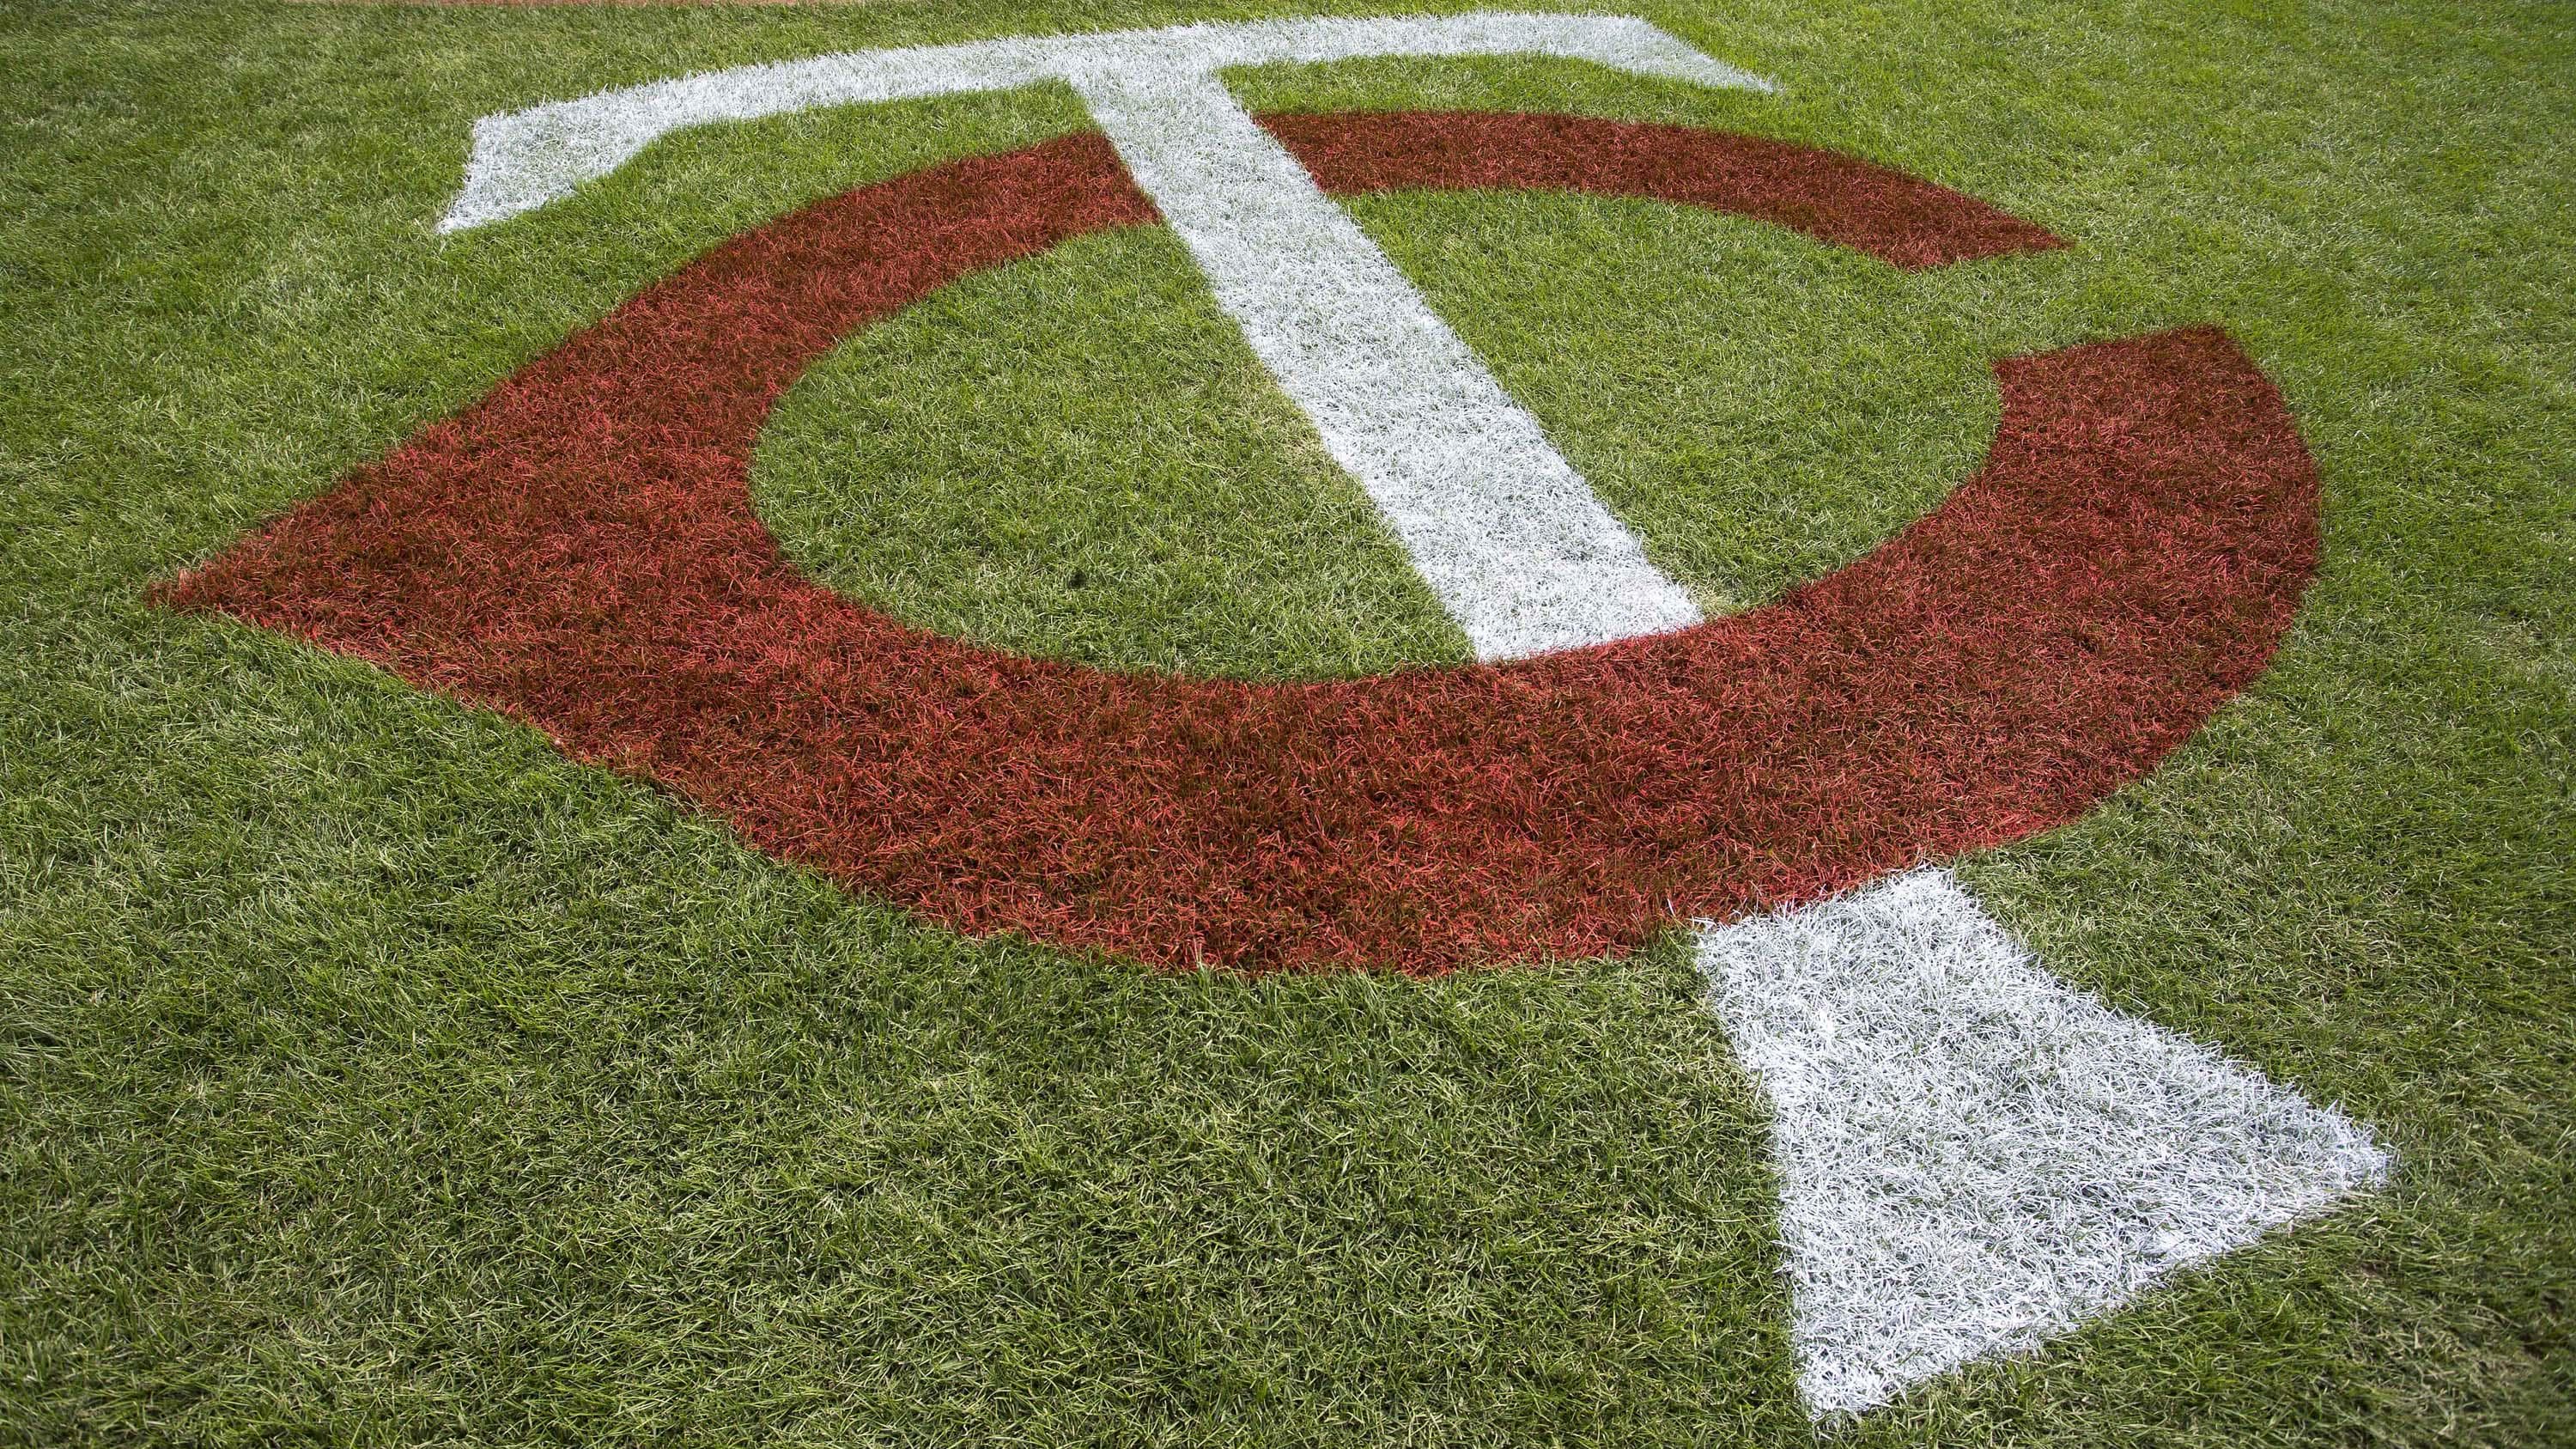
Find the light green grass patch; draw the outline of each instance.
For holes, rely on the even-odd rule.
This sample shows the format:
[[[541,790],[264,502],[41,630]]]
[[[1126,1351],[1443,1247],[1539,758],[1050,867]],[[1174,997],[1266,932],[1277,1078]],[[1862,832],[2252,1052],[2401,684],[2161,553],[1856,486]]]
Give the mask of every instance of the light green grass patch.
[[[1422,585],[1356,483],[1330,462],[1310,426],[1271,382],[1169,233],[1157,226],[1078,239],[1049,255],[962,281],[854,338],[803,379],[773,414],[753,470],[755,504],[792,559],[845,595],[925,627],[1010,649],[1099,665],[1272,677],[1360,674],[1470,658],[1465,639]]]
[[[1175,243],[1158,228],[1093,238],[959,284],[858,335],[805,378],[772,418],[753,476],[761,514],[794,559],[839,590],[917,624],[1007,648],[1103,665],[1260,677],[1343,675],[1465,660],[1467,649],[1353,485],[1262,371]],[[1560,195],[1411,193],[1354,199],[1351,209],[1462,332],[1668,571],[1718,614],[1760,603],[1857,556],[1929,508],[1978,465],[1997,418],[1990,362],[2043,330],[2025,318],[2068,266],[2055,257],[1977,265],[1926,278],[1746,221],[1662,204]]]

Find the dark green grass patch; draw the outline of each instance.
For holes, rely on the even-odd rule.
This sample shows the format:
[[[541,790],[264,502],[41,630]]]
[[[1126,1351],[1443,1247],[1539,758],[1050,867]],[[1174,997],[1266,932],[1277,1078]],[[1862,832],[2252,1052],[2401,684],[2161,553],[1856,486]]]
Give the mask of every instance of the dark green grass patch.
[[[680,136],[573,200],[480,234],[434,237],[475,114],[684,70],[830,49],[1260,12],[1109,3],[598,11],[43,2],[0,14],[0,1441],[29,1443],[1801,1444],[1813,1435],[1794,1403],[1759,1113],[1678,952],[1441,979],[1176,977],[930,930],[772,864],[639,784],[569,765],[532,734],[270,636],[148,609],[142,591],[363,461],[738,227],[868,179],[1081,126],[1054,90],[818,114]],[[2080,824],[1962,868],[2060,973],[2368,1120],[2400,1154],[2390,1191],[2191,1276],[2030,1359],[1979,1367],[1827,1437],[1832,1443],[2545,1444],[2576,1441],[2576,866],[2576,265],[2564,241],[2576,40],[2547,6],[1803,7],[1641,11],[1787,92],[1723,97],[1556,64],[1368,63],[1237,77],[1258,109],[1494,106],[1721,125],[1846,149],[1975,193],[2067,235],[2076,251],[1902,278],[1732,220],[1570,198],[1388,195],[1352,209],[1675,572],[1720,607],[1756,602],[1870,545],[1972,469],[1992,418],[1991,357],[2195,321],[2226,325],[2284,387],[2326,480],[2325,567],[2277,667],[2157,775]],[[1454,657],[1459,644],[1156,232],[1135,232],[977,280],[850,343],[779,411],[762,453],[762,507],[796,553],[848,591],[942,628],[1100,662],[1298,676]]]

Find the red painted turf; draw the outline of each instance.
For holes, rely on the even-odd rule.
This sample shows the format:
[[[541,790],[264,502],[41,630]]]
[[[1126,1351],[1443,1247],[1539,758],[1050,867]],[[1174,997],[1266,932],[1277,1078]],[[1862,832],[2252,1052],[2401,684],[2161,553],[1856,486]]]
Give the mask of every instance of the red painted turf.
[[[1675,914],[1722,916],[1841,889],[1927,856],[1998,844],[2067,820],[2152,765],[2263,667],[2314,567],[2316,476],[2291,419],[2265,377],[2217,330],[2169,332],[1999,363],[2005,411],[1985,469],[1897,539],[1773,605],[1669,635],[1509,664],[1296,686],[1123,674],[1013,656],[913,629],[833,595],[793,569],[752,511],[747,477],[756,436],[777,396],[845,334],[964,274],[1153,215],[1099,137],[1077,136],[862,187],[731,239],[390,455],[162,591],[174,606],[224,611],[366,659],[544,729],[575,757],[639,773],[715,811],[764,848],[967,931],[1008,930],[1170,965],[1445,967],[1511,958],[1624,951]],[[1328,187],[1537,185],[1646,196],[1758,215],[1911,267],[2057,243],[1970,198],[1851,159],[1722,134],[1556,117],[1395,114],[1268,121]]]

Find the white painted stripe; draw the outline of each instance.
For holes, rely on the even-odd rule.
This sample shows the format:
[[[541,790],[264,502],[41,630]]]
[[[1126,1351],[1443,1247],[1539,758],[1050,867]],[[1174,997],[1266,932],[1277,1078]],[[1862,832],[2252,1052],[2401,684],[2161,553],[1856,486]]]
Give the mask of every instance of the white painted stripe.
[[[2205,1047],[2118,1012],[2048,976],[1946,871],[1923,869],[1797,912],[1702,929],[1697,950],[1716,1013],[1770,1101],[1802,1393],[1817,1416],[1868,1409],[1922,1380],[1981,1356],[2031,1347],[2129,1299],[2164,1274],[2239,1247],[2385,1177],[2390,1158],[2365,1129]]]
[[[1481,660],[1501,660],[1686,627],[1702,618],[1689,594],[1649,563],[1642,548],[1464,343],[1299,165],[1231,99],[1216,76],[1223,67],[1385,55],[1547,54],[1714,86],[1770,88],[1636,19],[1613,17],[1482,13],[1440,18],[1331,19],[1185,27],[840,55],[691,76],[480,120],[464,185],[441,229],[469,228],[535,207],[621,165],[657,137],[682,127],[829,105],[1069,80],[1202,269],[1255,352],[1316,427],[1329,453],[1360,482]]]
[[[1316,427],[1329,453],[1363,485],[1434,594],[1467,634],[1480,659],[1506,659],[1688,626],[1702,617],[1690,596],[1648,562],[1642,548],[1555,449],[1535,418],[1519,406],[1385,256],[1211,75],[1128,70],[1077,77],[1074,82],[1142,188],[1153,197],[1257,355]]]
[[[462,189],[439,226],[444,232],[472,228],[535,209],[617,169],[659,137],[680,129],[818,108],[1020,87],[1046,80],[1139,67],[1206,72],[1241,66],[1318,63],[1373,56],[1547,55],[1711,87],[1771,90],[1770,82],[1717,62],[1642,20],[1627,17],[1478,12],[1444,17],[1325,18],[1004,39],[945,46],[843,53],[689,75],[485,117],[476,122]]]

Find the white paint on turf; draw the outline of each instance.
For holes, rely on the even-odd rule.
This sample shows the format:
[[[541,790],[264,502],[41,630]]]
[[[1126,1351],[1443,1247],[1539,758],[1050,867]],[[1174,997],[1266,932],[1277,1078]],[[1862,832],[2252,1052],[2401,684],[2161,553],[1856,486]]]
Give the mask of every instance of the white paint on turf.
[[[1769,89],[1768,83],[1710,59],[1645,22],[1621,17],[1480,13],[1438,18],[1326,19],[1183,27],[846,54],[695,75],[481,119],[463,187],[441,229],[473,227],[536,207],[620,166],[658,136],[689,126],[833,105],[1063,81],[1071,84],[1197,262],[1259,357],[1315,425],[1331,455],[1362,484],[1481,660],[1501,660],[1686,627],[1702,617],[1690,595],[1650,563],[1637,539],[1605,508],[1542,430],[1364,234],[1233,100],[1216,75],[1227,67],[1389,55],[1547,54],[1711,86]]]
[[[1480,659],[1505,659],[1684,627],[1701,620],[1691,596],[1650,564],[1637,540],[1613,517],[1540,429],[1382,253],[1210,74],[1123,71],[1078,76],[1074,84],[1269,370],[1312,421],[1331,456],[1363,485],[1432,592],[1467,634]]]
[[[1713,87],[1772,90],[1770,82],[1713,60],[1644,21],[1628,17],[1477,12],[1443,17],[1321,18],[1001,39],[955,45],[842,53],[688,75],[484,117],[476,122],[463,188],[439,227],[443,232],[472,228],[535,209],[617,169],[662,135],[686,128],[836,106],[1015,88],[1076,75],[1152,69],[1209,74],[1223,69],[1274,64],[1310,64],[1379,56],[1545,55]]]
[[[1816,1415],[1865,1410],[1976,1357],[2034,1346],[2122,1303],[2168,1272],[2244,1245],[2385,1177],[2390,1158],[2365,1129],[2203,1046],[2111,1009],[2049,976],[1945,870],[1921,869],[1808,908],[1700,930],[1698,956],[1716,1013],[1770,1102],[1802,1392]]]

